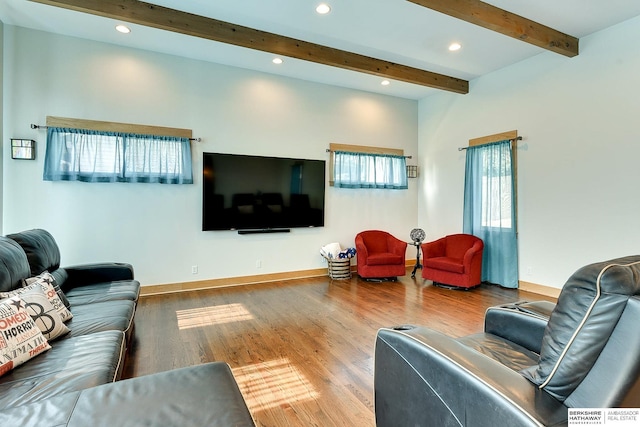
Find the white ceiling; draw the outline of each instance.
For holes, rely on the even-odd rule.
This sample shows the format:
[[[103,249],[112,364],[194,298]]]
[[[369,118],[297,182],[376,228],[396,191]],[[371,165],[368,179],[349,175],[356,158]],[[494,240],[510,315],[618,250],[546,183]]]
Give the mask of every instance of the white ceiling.
[[[155,0],[150,3],[302,40],[455,77],[470,80],[543,52],[541,48],[441,14],[405,0],[324,0],[333,7],[329,15],[319,15],[314,11],[320,0]],[[7,24],[218,63],[307,80],[412,99],[421,99],[437,90],[394,80],[389,86],[381,86],[379,77],[288,58],[280,65],[273,64],[271,54],[131,24],[132,33],[124,35],[114,31],[117,21],[22,0],[0,0],[0,20]],[[489,0],[488,3],[579,38],[640,15],[640,0]],[[453,53],[448,51],[448,45],[454,41],[461,43],[463,49]]]

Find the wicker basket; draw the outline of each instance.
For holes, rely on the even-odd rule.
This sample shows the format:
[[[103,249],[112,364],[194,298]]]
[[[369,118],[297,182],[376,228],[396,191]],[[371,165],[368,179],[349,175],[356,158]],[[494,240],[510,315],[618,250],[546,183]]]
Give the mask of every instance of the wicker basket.
[[[344,279],[351,279],[351,262],[350,258],[335,259],[331,259],[327,258],[328,266],[328,274],[331,279],[341,280]]]

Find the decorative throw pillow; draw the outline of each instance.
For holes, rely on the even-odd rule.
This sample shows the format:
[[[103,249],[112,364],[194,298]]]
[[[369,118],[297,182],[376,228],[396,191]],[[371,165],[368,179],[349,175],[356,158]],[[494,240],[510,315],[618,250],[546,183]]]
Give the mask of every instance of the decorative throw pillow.
[[[41,353],[51,348],[47,341],[25,308],[25,303],[20,298],[16,296],[11,298],[0,300],[0,376],[6,373]]]
[[[50,341],[71,331],[64,323],[60,315],[54,306],[50,302],[41,287],[34,287],[20,293],[19,296],[25,303],[25,308],[40,330],[47,340]]]
[[[70,320],[73,316],[71,312],[67,309],[59,297],[52,284],[53,279],[51,275],[44,275],[28,286],[5,293],[0,293],[0,298],[5,298],[19,295],[23,292],[34,289],[42,289],[53,307],[54,307],[64,322]]]
[[[46,271],[41,274],[37,276],[25,279],[24,280],[24,287],[28,286],[39,279],[43,277],[49,278],[56,292],[65,306],[66,308],[70,309],[70,304],[64,293],[56,281],[54,276],[47,271]]]

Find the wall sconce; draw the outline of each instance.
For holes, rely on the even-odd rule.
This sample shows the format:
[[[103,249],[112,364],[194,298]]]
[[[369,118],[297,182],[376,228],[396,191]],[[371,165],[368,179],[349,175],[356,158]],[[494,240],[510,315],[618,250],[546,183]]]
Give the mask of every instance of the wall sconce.
[[[408,178],[417,178],[418,174],[418,166],[414,165],[407,165],[406,168],[406,173]]]
[[[36,143],[34,140],[24,139],[15,139],[11,138],[11,153],[12,159],[33,160],[35,159],[36,149]]]

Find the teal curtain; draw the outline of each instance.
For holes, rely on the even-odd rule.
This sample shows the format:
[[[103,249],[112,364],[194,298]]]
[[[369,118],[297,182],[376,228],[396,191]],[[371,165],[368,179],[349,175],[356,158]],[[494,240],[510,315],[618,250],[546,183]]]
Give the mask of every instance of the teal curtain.
[[[463,228],[464,233],[472,234],[482,239],[485,245],[483,255],[482,280],[509,288],[518,288],[518,259],[516,233],[515,196],[514,179],[512,166],[513,158],[510,140],[467,148],[466,155]]]
[[[43,179],[50,181],[119,182],[135,182],[173,184],[193,184],[191,150],[189,138],[185,138],[96,131],[79,129],[48,127]]]
[[[406,160],[405,156],[336,151],[334,154],[334,174],[333,178],[335,187],[350,188],[371,188],[394,189],[407,189],[408,185],[406,171]]]

